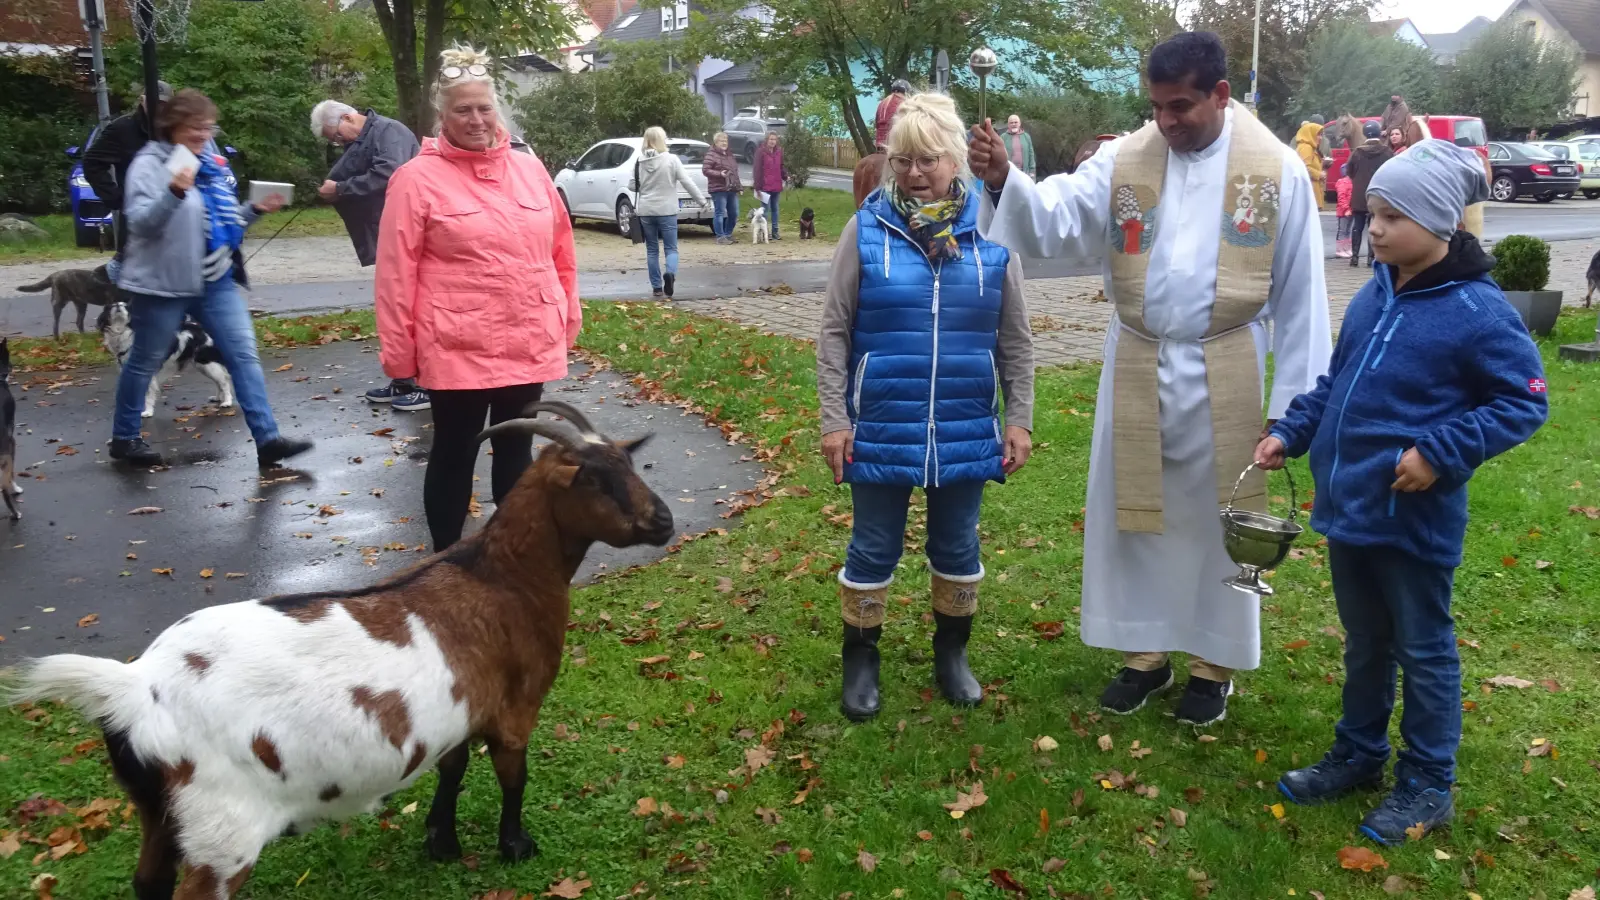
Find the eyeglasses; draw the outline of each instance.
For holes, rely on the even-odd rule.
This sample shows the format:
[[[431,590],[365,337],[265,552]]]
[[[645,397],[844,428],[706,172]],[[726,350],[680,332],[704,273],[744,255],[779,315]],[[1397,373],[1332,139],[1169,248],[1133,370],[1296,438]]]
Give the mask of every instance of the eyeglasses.
[[[890,157],[889,162],[892,169],[896,174],[908,174],[914,164],[918,171],[925,173],[935,171],[944,154],[925,155],[914,158],[903,156],[896,156]]]
[[[441,69],[440,75],[442,80],[447,81],[457,80],[467,76],[482,78],[488,75],[488,68],[481,64],[473,64],[466,67],[456,66],[447,66]]]

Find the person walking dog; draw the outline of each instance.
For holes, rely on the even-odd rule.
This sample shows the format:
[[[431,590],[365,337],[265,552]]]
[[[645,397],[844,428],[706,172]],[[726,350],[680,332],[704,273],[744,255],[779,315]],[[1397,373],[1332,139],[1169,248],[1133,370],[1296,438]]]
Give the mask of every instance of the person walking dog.
[[[311,130],[320,138],[345,148],[317,192],[322,199],[332,204],[347,228],[360,265],[366,267],[376,263],[377,239],[388,183],[396,169],[416,156],[421,146],[412,132],[401,123],[368,109],[364,115],[345,103],[329,99],[317,104],[311,112]],[[393,381],[386,386],[366,391],[365,398],[371,402],[389,403],[406,412],[430,408],[427,394],[408,381]]]
[[[205,94],[185,88],[159,107],[151,139],[129,165],[123,199],[128,238],[119,283],[127,298],[135,340],[118,377],[110,456],[140,466],[158,465],[163,459],[142,437],[142,415],[150,382],[167,359],[185,315],[193,315],[210,334],[233,381],[236,396],[256,446],[258,465],[266,469],[312,448],[311,441],[283,437],[271,409],[257,350],[253,321],[238,285],[248,285],[240,249],[247,228],[264,214],[282,207],[284,198],[274,194],[259,206],[239,207],[224,170],[208,150],[216,125],[217,107]],[[194,162],[171,171],[168,166],[175,154],[192,156]]]
[[[531,153],[515,152],[498,112],[491,56],[460,46],[443,52],[434,94],[441,133],[424,141],[419,155],[394,172],[380,226],[376,284],[376,308],[382,368],[393,379],[413,379],[432,396],[433,438],[422,501],[436,552],[459,541],[471,501],[479,435],[485,426],[520,417],[527,406],[541,398],[544,384],[567,376],[567,351],[575,342],[583,320],[571,223],[544,164]],[[533,459],[527,436],[492,437],[492,496],[500,503]]]
[[[923,488],[928,508],[927,556],[932,579],[934,672],[940,691],[954,705],[976,705],[983,692],[966,655],[983,571],[977,528],[986,481],[1002,481],[1025,466],[1032,448],[1033,352],[1020,258],[979,236],[964,126],[951,98],[923,93],[905,100],[889,136],[885,181],[841,231],[824,306],[817,365],[825,456],[836,481],[850,483],[855,518],[844,567],[839,575],[843,629],[841,710],[849,720],[867,720],[879,712],[879,643],[886,616],[886,598],[904,547],[908,504],[914,487]]]
[[[769,131],[756,155],[753,168],[753,179],[755,190],[766,197],[761,201],[765,204],[771,240],[780,240],[780,197],[788,182],[789,174],[785,164],[784,152],[776,132]]]

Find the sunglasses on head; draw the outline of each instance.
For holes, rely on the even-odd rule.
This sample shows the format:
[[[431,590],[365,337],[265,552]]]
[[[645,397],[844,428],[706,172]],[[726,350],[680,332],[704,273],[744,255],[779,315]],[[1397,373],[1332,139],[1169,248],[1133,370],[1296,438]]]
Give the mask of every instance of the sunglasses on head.
[[[442,80],[456,80],[467,76],[478,77],[484,77],[488,75],[488,68],[481,64],[474,64],[464,67],[451,65],[442,68],[440,73]]]
[[[909,173],[913,165],[921,172],[926,173],[934,171],[942,158],[943,153],[938,155],[925,155],[914,158],[906,156],[894,156],[889,159],[890,166],[895,173],[903,175]]]

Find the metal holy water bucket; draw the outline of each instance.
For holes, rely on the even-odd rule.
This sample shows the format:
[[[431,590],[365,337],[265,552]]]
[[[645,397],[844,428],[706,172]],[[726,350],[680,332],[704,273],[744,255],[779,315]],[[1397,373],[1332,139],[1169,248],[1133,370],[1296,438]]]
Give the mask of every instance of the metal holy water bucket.
[[[1295,522],[1298,506],[1292,475],[1285,469],[1285,475],[1289,477],[1291,493],[1290,517],[1286,519],[1267,514],[1234,508],[1233,504],[1243,480],[1256,465],[1253,461],[1239,476],[1227,505],[1219,513],[1224,532],[1224,546],[1231,560],[1240,565],[1240,573],[1223,581],[1226,586],[1261,597],[1273,595],[1273,588],[1260,578],[1263,572],[1274,568],[1284,559],[1295,540],[1304,532],[1304,528]]]

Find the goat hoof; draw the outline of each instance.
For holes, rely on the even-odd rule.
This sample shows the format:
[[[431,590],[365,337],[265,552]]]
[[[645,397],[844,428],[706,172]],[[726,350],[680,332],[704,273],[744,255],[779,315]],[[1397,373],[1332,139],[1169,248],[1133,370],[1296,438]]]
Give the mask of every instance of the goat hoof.
[[[502,837],[499,845],[502,858],[508,862],[520,862],[539,854],[539,849],[535,841],[524,831],[510,837]]]
[[[452,861],[461,858],[462,852],[458,837],[452,832],[444,832],[429,828],[425,841],[425,848],[431,858],[437,861]]]

